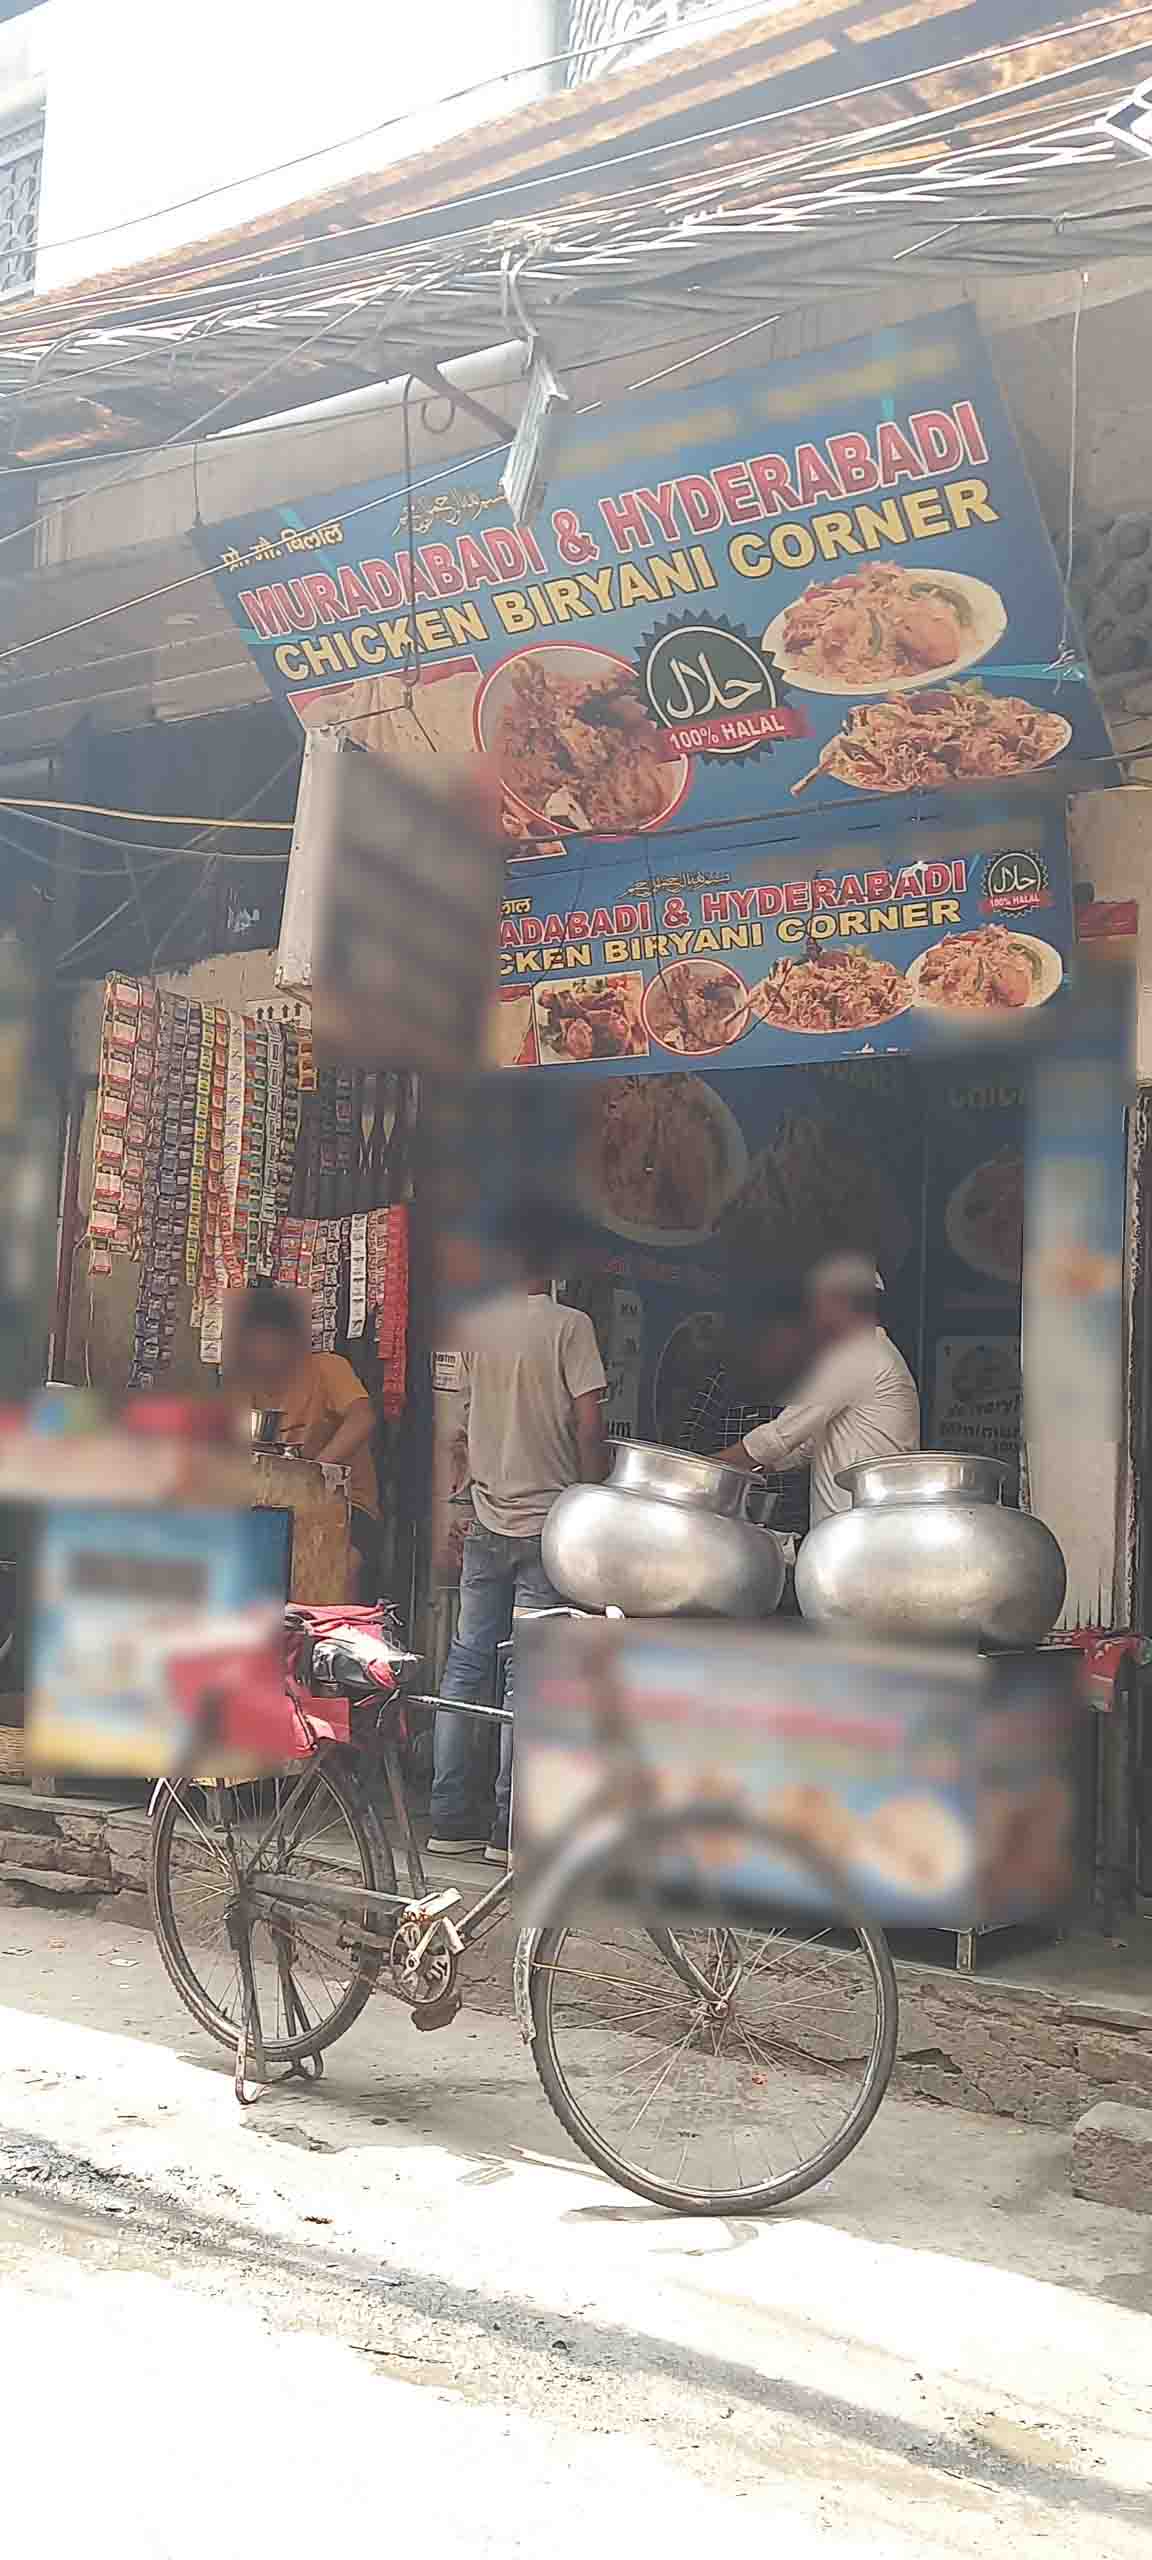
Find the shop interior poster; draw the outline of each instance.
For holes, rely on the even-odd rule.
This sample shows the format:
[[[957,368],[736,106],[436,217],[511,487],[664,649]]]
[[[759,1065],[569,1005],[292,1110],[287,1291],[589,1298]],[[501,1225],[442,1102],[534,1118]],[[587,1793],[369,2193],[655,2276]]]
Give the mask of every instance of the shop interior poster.
[[[670,1075],[495,1077],[474,1173],[490,1205],[528,1185],[544,1187],[562,1165],[565,1203],[587,1222],[572,1293],[596,1323],[609,1373],[609,1429],[680,1445],[700,1392],[727,1359],[727,1322],[755,1309],[776,1283],[794,1281],[828,1252],[849,1248],[872,1252],[885,1281],[884,1322],[922,1383],[926,1432],[933,1442],[998,1456],[1014,1475],[1020,1440],[1020,1319],[1028,1079],[1019,1056],[979,1044],[967,1059],[861,1057],[717,1074],[712,1063]]]
[[[363,485],[206,531],[201,540],[228,605],[272,692],[309,725],[338,723],[359,743],[417,757],[448,747],[485,751],[500,768],[510,854],[573,860],[583,839],[649,841],[663,871],[675,840],[775,812],[874,810],[878,796],[994,787],[1021,776],[1063,781],[1085,760],[1107,779],[1110,741],[1075,646],[1058,565],[990,364],[971,317],[965,311],[874,334],[821,354],[575,420],[537,522],[514,526],[499,492],[502,452],[422,472],[410,506],[402,485]]]
[[[725,1359],[727,1321],[753,1312],[774,1284],[796,1279],[825,1253],[849,1247],[872,1251],[885,1278],[885,1325],[918,1369],[922,1326],[923,1100],[919,1071],[902,1061],[862,1060],[825,1069],[810,1065],[715,1078],[706,1073],[599,1081],[557,1080],[568,1107],[563,1159],[591,1232],[573,1293],[597,1324],[609,1374],[608,1428],[618,1434],[682,1444],[696,1398]]]

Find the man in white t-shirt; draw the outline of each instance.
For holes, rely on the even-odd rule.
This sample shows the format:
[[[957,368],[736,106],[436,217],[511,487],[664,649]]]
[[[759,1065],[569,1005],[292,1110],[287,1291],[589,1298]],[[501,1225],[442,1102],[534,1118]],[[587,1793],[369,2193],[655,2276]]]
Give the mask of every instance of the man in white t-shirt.
[[[781,1472],[807,1464],[811,1467],[811,1525],[850,1505],[850,1496],[835,1477],[853,1464],[910,1453],[921,1446],[918,1389],[905,1360],[878,1322],[883,1283],[873,1263],[864,1255],[844,1253],[830,1257],[811,1271],[806,1289],[819,1350],[794,1395],[773,1421],[751,1429],[721,1456],[729,1464]]]
[[[469,1472],[474,1518],[464,1541],[458,1624],[438,1693],[442,1699],[473,1705],[495,1704],[497,1648],[512,1632],[513,1612],[563,1605],[541,1564],[540,1533],[558,1495],[573,1483],[602,1480],[608,1468],[602,1409],[605,1375],[594,1329],[586,1313],[553,1301],[551,1258],[545,1221],[522,1217],[508,1289],[486,1300],[462,1325],[459,1337]],[[503,1728],[494,1818],[483,1727],[478,1719],[441,1713],[436,1718],[429,1852],[506,1860],[512,1764],[511,1727]]]

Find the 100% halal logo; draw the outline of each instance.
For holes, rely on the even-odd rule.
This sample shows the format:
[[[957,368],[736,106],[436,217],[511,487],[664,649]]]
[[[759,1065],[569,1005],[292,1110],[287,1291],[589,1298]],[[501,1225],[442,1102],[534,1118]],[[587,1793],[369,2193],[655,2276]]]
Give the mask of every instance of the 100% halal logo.
[[[640,670],[648,703],[662,729],[672,734],[682,753],[741,758],[769,751],[779,740],[807,735],[806,717],[785,701],[785,688],[771,658],[746,633],[720,621],[685,621],[666,626],[645,649]]]

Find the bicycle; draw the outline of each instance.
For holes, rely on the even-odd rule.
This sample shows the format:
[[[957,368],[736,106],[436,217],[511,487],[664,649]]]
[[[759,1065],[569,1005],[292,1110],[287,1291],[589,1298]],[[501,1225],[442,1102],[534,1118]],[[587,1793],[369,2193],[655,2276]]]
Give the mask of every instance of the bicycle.
[[[644,1809],[644,1776],[634,1758],[588,1807],[570,1843],[534,1879],[533,1923],[520,1931],[512,1964],[516,2013],[548,2102],[573,2142],[602,2172],[646,2200],[688,2215],[765,2212],[812,2189],[847,2157],[874,2119],[891,2075],[897,2043],[897,1991],[886,1939],[861,1916],[847,1914],[835,1928],[782,1915],[778,1926],[756,1930],[702,1916],[699,1927],[661,1916],[668,1885],[706,1876],[724,1842],[782,1853],[834,1895],[838,1879],[808,1851],[741,1809],[703,1802],[672,1813]],[[250,1788],[204,1788],[187,1779],[161,1781],[154,1798],[150,1899],[161,1955],[180,1998],[207,2033],[234,2051],[237,2095],[250,2100],[248,2075],[320,2078],[324,2054],[353,2023],[383,1980],[424,2031],[447,2026],[462,2006],[460,1963],[502,1920],[512,1889],[511,1867],[465,1912],[457,1889],[430,1890],[402,1786],[394,1697],[382,1702],[351,1744],[320,1743],[294,1774]],[[375,1808],[381,1780],[403,1840],[410,1892],[398,1893],[392,1847]],[[506,1723],[507,1708],[452,1709]],[[780,2165],[767,2154],[770,2140],[792,2152]]]

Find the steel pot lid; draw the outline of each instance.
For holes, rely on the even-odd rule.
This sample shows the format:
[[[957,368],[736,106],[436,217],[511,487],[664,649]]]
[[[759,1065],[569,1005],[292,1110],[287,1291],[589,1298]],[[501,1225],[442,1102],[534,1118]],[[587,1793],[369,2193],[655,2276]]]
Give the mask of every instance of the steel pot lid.
[[[861,1462],[837,1473],[835,1481],[849,1493],[855,1508],[871,1508],[898,1503],[999,1502],[1007,1471],[1001,1462],[973,1453],[923,1451],[890,1459]]]

